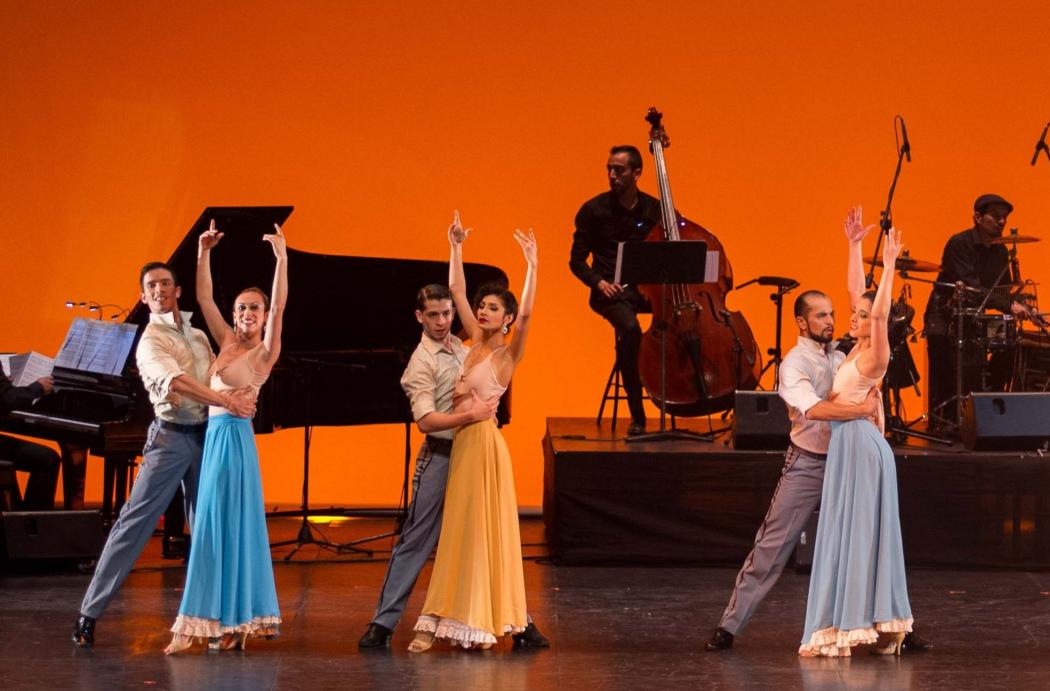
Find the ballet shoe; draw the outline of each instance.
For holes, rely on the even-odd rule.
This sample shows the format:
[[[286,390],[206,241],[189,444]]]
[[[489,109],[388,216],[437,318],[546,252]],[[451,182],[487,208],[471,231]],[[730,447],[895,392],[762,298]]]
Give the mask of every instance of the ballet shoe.
[[[193,637],[180,634],[173,634],[172,640],[164,650],[164,654],[169,655],[176,654],[184,651],[190,648],[193,643]]]
[[[419,653],[420,652],[424,652],[430,649],[434,643],[435,637],[434,632],[422,631],[417,631],[415,636],[408,647],[409,652]]]
[[[871,654],[876,655],[890,655],[901,656],[902,646],[905,636],[905,632],[885,632],[879,634],[879,639],[871,650]]]

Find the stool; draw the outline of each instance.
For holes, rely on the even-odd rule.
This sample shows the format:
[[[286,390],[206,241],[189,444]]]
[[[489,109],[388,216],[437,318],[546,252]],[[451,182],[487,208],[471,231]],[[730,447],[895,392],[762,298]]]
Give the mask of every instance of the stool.
[[[626,396],[622,394],[623,388],[622,380],[618,366],[614,358],[614,362],[605,386],[604,391],[596,418],[596,422],[600,425],[602,420],[606,404],[611,398],[613,403],[612,412],[612,429],[615,430],[618,418],[618,406],[621,398]]]
[[[600,425],[602,421],[606,404],[611,398],[612,402],[612,430],[616,429],[618,418],[618,407],[621,399],[626,400],[621,374],[614,355],[614,359],[611,371],[607,380],[596,418],[596,422]],[[642,400],[652,400],[643,387]],[[615,346],[618,342],[618,337],[614,345],[614,353],[615,355]],[[674,418],[672,414],[671,418],[673,426]]]
[[[0,511],[14,511],[20,509],[22,501],[15,471],[15,467],[12,462],[0,460]]]

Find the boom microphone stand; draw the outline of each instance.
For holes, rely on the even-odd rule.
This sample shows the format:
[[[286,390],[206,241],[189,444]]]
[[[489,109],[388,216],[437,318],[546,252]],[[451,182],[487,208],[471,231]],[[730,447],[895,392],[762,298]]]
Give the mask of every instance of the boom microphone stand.
[[[772,390],[777,390],[779,386],[779,371],[782,361],[782,325],[783,297],[800,285],[796,279],[776,276],[760,276],[736,286],[737,290],[755,283],[762,286],[774,286],[778,289],[770,295],[770,300],[774,302],[776,311],[775,336],[775,344],[773,348],[767,349],[767,354],[773,357],[763,367],[759,376],[759,382],[771,365],[774,369],[774,381]]]
[[[896,128],[896,121],[900,120],[903,143],[898,145],[898,159],[892,182],[888,193],[888,197],[885,209],[881,212],[880,227],[883,232],[879,234],[869,270],[865,280],[865,288],[870,289],[874,283],[874,270],[879,257],[883,233],[887,233],[892,226],[892,216],[891,207],[897,183],[901,172],[903,160],[905,156],[910,164],[911,156],[910,143],[908,139],[904,119],[898,114],[894,118],[895,130],[895,140],[897,135]]]

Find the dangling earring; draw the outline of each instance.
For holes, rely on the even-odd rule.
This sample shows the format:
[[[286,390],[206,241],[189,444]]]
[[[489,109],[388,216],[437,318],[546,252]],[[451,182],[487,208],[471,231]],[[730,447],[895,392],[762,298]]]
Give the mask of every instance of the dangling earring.
[[[505,335],[509,333],[509,325],[505,325],[502,329],[503,334],[505,334]]]

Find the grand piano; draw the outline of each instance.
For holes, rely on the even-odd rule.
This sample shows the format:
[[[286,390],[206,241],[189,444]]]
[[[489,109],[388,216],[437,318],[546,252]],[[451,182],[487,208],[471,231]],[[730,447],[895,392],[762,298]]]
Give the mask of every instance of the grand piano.
[[[254,423],[257,434],[280,429],[411,422],[410,408],[398,380],[422,333],[413,313],[417,289],[429,283],[447,283],[448,262],[316,254],[288,247],[289,294],[282,337],[282,356],[261,393]],[[0,423],[0,430],[63,442],[65,448],[84,449],[105,459],[103,513],[111,517],[120,507],[127,493],[128,471],[144,445],[147,427],[152,419],[152,408],[138,377],[133,350],[118,382],[83,373],[76,383],[39,400],[31,409],[14,411]],[[265,207],[206,207],[168,260],[182,286],[179,308],[199,314],[195,291],[197,240],[213,219],[224,237],[211,256],[215,300],[223,314],[232,313],[232,301],[245,287],[258,286],[270,293],[274,263],[272,249],[261,236],[272,231],[274,222],[283,225],[294,209],[290,206]],[[508,282],[503,270],[470,262],[464,266],[469,287],[492,281]],[[142,326],[149,321],[149,309],[137,300],[126,321]],[[498,416],[504,424],[510,418],[509,394],[504,397]],[[63,487],[67,493],[76,488],[67,481]],[[207,330],[199,316],[194,325]]]

